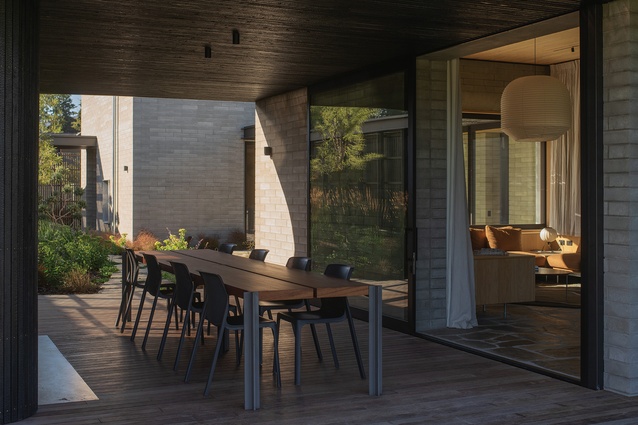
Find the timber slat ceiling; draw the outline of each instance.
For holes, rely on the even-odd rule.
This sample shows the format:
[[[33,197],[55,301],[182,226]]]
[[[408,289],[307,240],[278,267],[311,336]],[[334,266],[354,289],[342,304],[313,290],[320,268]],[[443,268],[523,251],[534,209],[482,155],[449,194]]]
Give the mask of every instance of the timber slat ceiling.
[[[171,1],[129,0],[41,0],[41,35],[40,72],[42,92],[122,95],[246,101],[251,101],[306,86],[371,65],[416,54],[427,53],[578,10],[580,0],[497,1],[455,0],[299,0],[293,1],[271,0],[187,0]],[[240,44],[232,45],[232,29],[240,31]],[[204,58],[204,45],[212,46],[212,59]]]

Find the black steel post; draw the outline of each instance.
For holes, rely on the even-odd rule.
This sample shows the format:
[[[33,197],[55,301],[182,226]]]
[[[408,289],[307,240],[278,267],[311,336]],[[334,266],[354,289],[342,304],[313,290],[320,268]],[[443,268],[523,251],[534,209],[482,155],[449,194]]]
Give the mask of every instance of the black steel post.
[[[27,418],[36,412],[38,405],[37,261],[37,180],[38,144],[38,0],[3,0],[0,17],[2,23],[0,51],[2,62],[0,66],[0,337],[2,342],[0,349],[0,417],[2,425]]]

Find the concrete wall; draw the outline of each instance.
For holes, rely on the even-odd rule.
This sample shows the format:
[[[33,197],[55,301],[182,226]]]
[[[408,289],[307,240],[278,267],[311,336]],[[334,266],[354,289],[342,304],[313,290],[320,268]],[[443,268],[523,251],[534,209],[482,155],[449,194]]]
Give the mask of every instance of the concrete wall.
[[[446,319],[446,216],[447,182],[446,164],[447,152],[447,129],[446,122],[447,100],[447,62],[418,59],[417,64],[416,144],[416,226],[418,233],[417,247],[416,298],[416,329],[419,333],[429,329],[445,327]]]
[[[308,171],[309,163],[308,152],[307,93],[306,89],[302,89],[259,101],[256,106],[255,133],[255,173],[256,177],[255,218],[256,247],[270,249],[267,261],[284,264],[288,257],[295,255],[308,255]],[[262,155],[266,146],[272,147],[272,157]]]
[[[638,94],[638,57],[635,53],[638,49],[638,0],[621,0],[604,5],[603,31],[604,65],[603,69],[604,93],[604,247],[605,254],[604,273],[605,296],[604,311],[605,367],[604,384],[606,389],[629,395],[638,395],[638,222],[637,218],[638,206]]]

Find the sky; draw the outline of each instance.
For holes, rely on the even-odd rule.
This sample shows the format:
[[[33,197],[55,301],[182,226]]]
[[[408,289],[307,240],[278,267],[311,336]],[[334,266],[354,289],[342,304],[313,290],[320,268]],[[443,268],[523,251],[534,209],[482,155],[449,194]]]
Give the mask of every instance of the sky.
[[[81,97],[81,95],[71,95],[71,98],[73,103],[76,107],[75,106],[74,111],[76,111],[80,109]]]

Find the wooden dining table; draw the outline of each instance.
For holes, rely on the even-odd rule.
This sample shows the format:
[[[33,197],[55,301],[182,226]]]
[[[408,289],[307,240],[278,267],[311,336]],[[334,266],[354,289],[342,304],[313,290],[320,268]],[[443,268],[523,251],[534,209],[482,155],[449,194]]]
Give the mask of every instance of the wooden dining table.
[[[369,395],[378,397],[382,392],[382,286],[329,277],[321,274],[288,268],[278,264],[262,262],[207,249],[196,250],[162,251],[147,251],[155,256],[163,270],[172,272],[171,261],[183,263],[187,266],[196,284],[204,284],[199,272],[215,273],[221,276],[229,294],[243,298],[244,329],[244,406],[247,411],[260,409],[259,300],[285,300],[353,296],[368,296],[369,332],[368,350],[369,368]],[[137,252],[140,257],[143,252]]]

